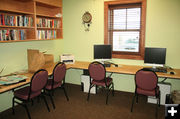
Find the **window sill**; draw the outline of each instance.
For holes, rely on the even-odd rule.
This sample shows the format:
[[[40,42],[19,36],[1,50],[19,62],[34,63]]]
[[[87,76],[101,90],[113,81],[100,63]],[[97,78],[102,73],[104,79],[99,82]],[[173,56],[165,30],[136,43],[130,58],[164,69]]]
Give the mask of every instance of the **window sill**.
[[[144,60],[144,56],[138,55],[122,54],[112,54],[112,58],[126,59],[140,60]]]

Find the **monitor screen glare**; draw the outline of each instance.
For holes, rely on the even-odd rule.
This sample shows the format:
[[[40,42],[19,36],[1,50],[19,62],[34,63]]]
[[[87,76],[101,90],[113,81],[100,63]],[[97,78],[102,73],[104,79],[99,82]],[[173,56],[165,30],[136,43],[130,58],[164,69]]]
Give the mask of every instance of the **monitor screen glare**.
[[[97,60],[110,60],[112,57],[112,49],[111,45],[94,45],[94,59]]]
[[[149,64],[155,66],[155,67],[158,66],[163,66],[165,64],[166,56],[166,48],[151,48],[147,47],[149,48],[145,48],[145,52],[144,61],[145,64]]]

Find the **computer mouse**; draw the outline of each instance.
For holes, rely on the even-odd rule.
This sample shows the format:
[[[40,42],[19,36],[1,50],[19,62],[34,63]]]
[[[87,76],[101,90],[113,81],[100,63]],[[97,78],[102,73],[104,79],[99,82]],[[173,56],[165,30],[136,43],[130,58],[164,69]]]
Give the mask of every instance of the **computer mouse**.
[[[174,72],[170,72],[170,74],[174,75],[175,73]]]
[[[115,63],[115,67],[118,67],[117,63],[116,65]]]

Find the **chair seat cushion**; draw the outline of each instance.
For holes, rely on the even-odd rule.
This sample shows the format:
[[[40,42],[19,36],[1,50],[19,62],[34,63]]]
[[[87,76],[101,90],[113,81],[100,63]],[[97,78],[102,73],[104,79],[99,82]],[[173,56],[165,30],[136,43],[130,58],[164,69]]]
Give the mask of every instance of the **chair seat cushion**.
[[[51,90],[52,89],[52,85],[53,79],[49,79],[47,82],[47,84],[45,88],[49,90]],[[61,86],[62,83],[60,82],[56,83],[58,82],[54,82],[53,88],[54,89]]]
[[[30,86],[26,86],[28,87],[25,87],[15,91],[14,94],[14,96],[21,99],[26,100],[28,99],[29,92],[30,90]],[[41,94],[41,90],[36,92],[31,92],[30,96],[30,100],[31,99]]]
[[[155,88],[154,90],[144,90],[140,88],[137,87],[137,93],[140,94],[150,96],[156,96],[155,92]],[[159,95],[159,86],[157,86],[157,91],[156,89],[157,93],[156,91],[157,95]]]
[[[92,83],[92,84],[100,86],[104,86],[105,87],[106,86],[104,78],[103,80],[94,80],[93,78]],[[106,77],[107,82],[107,86],[109,86],[112,82],[112,78]]]

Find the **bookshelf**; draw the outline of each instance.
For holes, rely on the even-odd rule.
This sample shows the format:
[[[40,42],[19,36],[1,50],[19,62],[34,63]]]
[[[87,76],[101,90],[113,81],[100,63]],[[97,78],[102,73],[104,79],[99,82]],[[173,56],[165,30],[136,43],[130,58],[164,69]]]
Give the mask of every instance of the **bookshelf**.
[[[0,43],[12,42],[29,41],[50,40],[58,39],[62,39],[63,37],[62,16],[62,0],[0,0]]]

